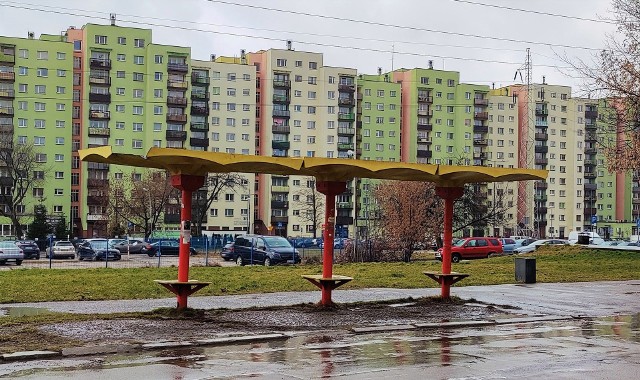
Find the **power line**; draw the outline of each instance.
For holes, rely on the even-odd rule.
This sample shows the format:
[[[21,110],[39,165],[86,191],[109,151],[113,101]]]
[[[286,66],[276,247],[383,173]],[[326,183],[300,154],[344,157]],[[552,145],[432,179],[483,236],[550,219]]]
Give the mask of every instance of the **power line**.
[[[503,6],[472,1],[468,0],[451,0],[451,1],[468,4],[489,7],[499,9],[503,9],[513,11],[542,15],[562,18],[569,19],[573,19],[583,21],[602,23],[617,25],[615,21],[604,19],[595,19],[576,16],[566,15],[548,12],[544,12],[540,11],[517,8],[507,6]]]
[[[323,15],[306,12],[295,11],[261,6],[237,3],[228,1],[218,0],[204,0],[209,2],[268,11],[311,17],[356,23],[376,26],[380,26],[398,29],[403,29],[415,31],[427,32],[476,38],[481,39],[487,39],[505,42],[523,43],[535,45],[541,45],[551,47],[557,47],[587,50],[601,50],[601,49],[569,45],[548,43],[544,42],[532,41],[490,36],[486,36],[475,34],[445,31],[418,27],[384,23],[380,22],[333,16]]]

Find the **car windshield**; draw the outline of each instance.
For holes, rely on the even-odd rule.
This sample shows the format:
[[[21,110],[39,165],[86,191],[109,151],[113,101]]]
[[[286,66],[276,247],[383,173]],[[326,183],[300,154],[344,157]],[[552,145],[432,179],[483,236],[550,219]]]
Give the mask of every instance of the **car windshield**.
[[[91,241],[90,244],[92,248],[97,249],[106,249],[107,247],[107,241],[105,240],[100,240],[98,241]]]
[[[279,237],[264,237],[264,239],[269,247],[274,248],[281,248],[286,247],[288,248],[292,247],[290,243],[285,238]]]
[[[0,247],[3,248],[17,248],[16,244],[12,242],[8,241],[4,242],[0,242]]]
[[[56,246],[73,246],[73,244],[69,241],[60,241],[55,243]]]
[[[462,240],[458,240],[453,243],[453,246],[455,246],[459,247],[463,245],[467,241],[464,239],[460,239]]]

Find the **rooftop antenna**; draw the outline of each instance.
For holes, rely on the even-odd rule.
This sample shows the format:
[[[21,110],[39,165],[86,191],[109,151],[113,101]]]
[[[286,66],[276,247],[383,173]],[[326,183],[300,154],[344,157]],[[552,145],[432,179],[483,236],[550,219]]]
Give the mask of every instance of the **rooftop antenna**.
[[[395,50],[395,46],[396,45],[392,44],[392,49],[391,66],[391,71],[395,70],[394,69],[394,60]]]
[[[111,26],[115,26],[116,24],[116,14],[114,13],[110,13],[110,22]]]
[[[292,46],[292,42],[291,40],[287,40],[286,42],[287,50],[291,51],[292,49],[293,51]]]

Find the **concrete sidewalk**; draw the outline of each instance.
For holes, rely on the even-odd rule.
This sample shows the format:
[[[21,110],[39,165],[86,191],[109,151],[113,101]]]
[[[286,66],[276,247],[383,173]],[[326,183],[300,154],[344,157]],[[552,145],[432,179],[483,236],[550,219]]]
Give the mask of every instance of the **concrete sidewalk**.
[[[508,284],[504,285],[453,287],[450,294],[467,300],[474,299],[480,302],[517,308],[519,313],[530,315],[566,315],[596,317],[620,314],[634,314],[640,312],[640,278],[639,280],[572,283]],[[200,309],[238,309],[258,307],[283,306],[305,303],[317,303],[320,299],[320,291],[288,292],[222,296],[194,296],[189,299],[189,307]],[[176,297],[171,298],[109,301],[76,301],[6,304],[0,304],[0,309],[15,307],[42,308],[57,312],[65,312],[85,314],[102,314],[122,312],[142,312],[164,307],[176,307]],[[353,290],[337,290],[333,292],[333,300],[337,303],[390,300],[412,297],[436,296],[440,294],[440,288],[400,289],[368,288]]]

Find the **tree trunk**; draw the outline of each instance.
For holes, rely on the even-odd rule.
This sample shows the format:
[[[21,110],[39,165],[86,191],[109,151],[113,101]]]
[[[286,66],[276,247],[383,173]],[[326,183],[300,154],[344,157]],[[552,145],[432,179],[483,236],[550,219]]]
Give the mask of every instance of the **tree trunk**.
[[[17,239],[22,239],[23,233],[22,227],[18,218],[16,217],[18,216],[12,216],[11,219],[12,223],[14,227],[14,232]]]

